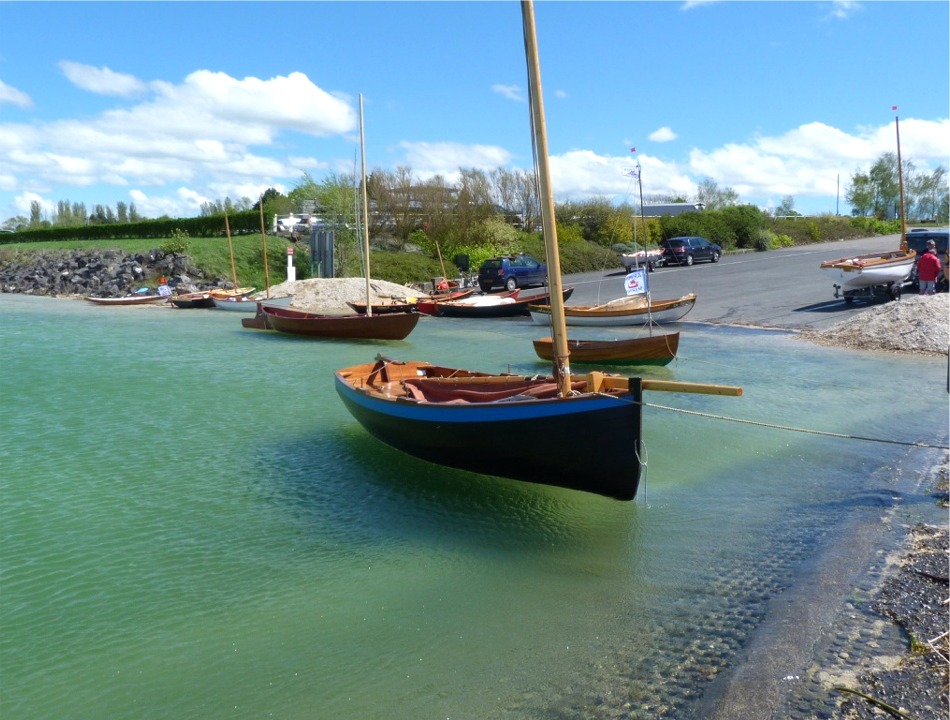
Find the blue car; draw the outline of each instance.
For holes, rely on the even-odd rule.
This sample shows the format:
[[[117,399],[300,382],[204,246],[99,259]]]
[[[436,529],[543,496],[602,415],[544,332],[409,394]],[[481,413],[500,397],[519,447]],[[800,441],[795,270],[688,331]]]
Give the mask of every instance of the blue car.
[[[512,291],[518,288],[536,285],[542,286],[547,284],[547,265],[530,256],[522,254],[492,258],[482,263],[478,275],[478,284],[483,292],[488,292],[497,286]]]

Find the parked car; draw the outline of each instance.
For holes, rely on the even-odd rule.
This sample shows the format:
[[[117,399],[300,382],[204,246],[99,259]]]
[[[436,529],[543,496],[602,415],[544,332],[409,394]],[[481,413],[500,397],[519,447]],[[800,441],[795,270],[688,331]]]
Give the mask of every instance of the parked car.
[[[907,247],[916,251],[918,258],[926,252],[928,240],[933,240],[935,244],[935,250],[943,265],[943,270],[936,283],[938,291],[946,290],[948,285],[947,274],[948,250],[948,238],[950,238],[950,230],[914,229],[906,233]],[[919,291],[919,281],[917,275],[917,264],[915,263],[907,282]]]
[[[530,256],[523,254],[514,255],[491,258],[481,264],[478,275],[478,284],[483,292],[487,292],[496,287],[503,287],[510,291],[523,287],[534,285],[545,285],[547,281],[547,265]]]
[[[691,266],[697,261],[706,260],[717,264],[722,254],[722,247],[699,236],[681,236],[665,240],[661,244],[663,264],[675,264]]]

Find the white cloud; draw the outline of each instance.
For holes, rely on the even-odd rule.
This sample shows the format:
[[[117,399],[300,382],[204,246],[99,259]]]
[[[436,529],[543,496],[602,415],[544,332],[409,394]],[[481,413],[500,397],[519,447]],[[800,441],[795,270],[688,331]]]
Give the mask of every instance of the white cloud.
[[[636,156],[641,165],[644,195],[694,195],[699,181],[704,177],[713,178],[720,186],[734,188],[742,201],[765,206],[774,198],[792,195],[798,198],[835,198],[845,187],[856,168],[868,169],[883,153],[896,151],[893,125],[862,129],[852,134],[821,123],[809,123],[777,136],[761,136],[744,143],[732,143],[710,150],[692,149],[685,163],[640,153]],[[636,182],[623,175],[623,168],[632,165],[631,156],[606,156],[587,151],[571,151],[551,158],[552,178],[556,197],[560,200],[610,195],[617,201],[635,204],[638,200]],[[928,121],[911,119],[901,122],[902,157],[913,160],[919,172],[928,172],[938,165],[946,165],[950,152],[950,120]]]
[[[29,95],[7,84],[0,80],[0,104],[12,104],[24,108],[28,108],[33,106],[33,102]]]
[[[234,189],[260,184],[265,189],[280,180],[328,164],[299,154],[281,157],[276,143],[284,130],[319,136],[348,136],[356,126],[356,114],[345,98],[323,91],[301,73],[264,80],[256,78],[235,79],[223,73],[200,71],[191,74],[180,84],[156,81],[145,87],[152,95],[140,103],[111,109],[89,120],[62,120],[24,124],[0,123],[0,167],[5,168],[1,181],[6,191],[47,190],[54,186],[88,186],[96,184],[143,187],[227,183]],[[75,83],[98,92],[117,94],[138,87],[130,76],[71,63],[62,64]],[[172,202],[182,203],[183,196],[160,199],[142,199],[159,214],[169,211]],[[271,158],[261,152],[279,152]]]
[[[708,152],[695,149],[690,153],[689,168],[694,175],[712,177],[721,185],[733,187],[741,196],[786,195],[835,196],[839,175],[843,186],[858,167],[867,170],[883,153],[896,152],[895,128],[891,125],[860,130],[859,134],[852,135],[821,123],[809,123],[778,136],[757,138],[748,143],[730,144]],[[908,120],[901,125],[902,155],[903,159],[913,159],[918,170],[923,172],[943,162],[950,154],[950,121]]]
[[[836,19],[843,20],[847,19],[857,12],[861,8],[861,4],[855,0],[833,0],[831,10],[826,17],[826,19]]]
[[[507,99],[520,102],[525,101],[525,98],[520,87],[516,85],[510,85],[496,84],[491,87],[492,92],[499,94]]]
[[[459,168],[478,168],[488,170],[507,166],[512,157],[511,153],[501,147],[485,145],[469,145],[445,142],[402,142],[399,147],[405,152],[406,163],[417,177],[426,178],[439,174],[448,180],[457,178]]]
[[[147,88],[146,84],[134,76],[116,72],[107,67],[100,68],[72,61],[60,61],[59,66],[69,81],[80,88],[99,95],[129,97],[144,93]]]
[[[652,132],[648,137],[651,141],[658,142],[668,142],[677,139],[676,133],[670,128],[666,126],[663,126]]]
[[[721,0],[687,0],[682,4],[681,9],[683,11],[688,11],[698,7],[700,7],[716,3]]]

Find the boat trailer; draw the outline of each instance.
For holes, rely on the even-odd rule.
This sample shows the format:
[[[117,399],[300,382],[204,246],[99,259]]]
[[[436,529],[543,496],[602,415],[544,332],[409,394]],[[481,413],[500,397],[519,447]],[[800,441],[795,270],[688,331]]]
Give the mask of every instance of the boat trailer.
[[[903,282],[897,281],[884,284],[874,285],[853,289],[843,290],[841,285],[835,283],[833,286],[835,290],[834,296],[836,299],[843,298],[846,304],[851,304],[856,299],[869,300],[879,298],[883,298],[886,300],[899,300],[902,294]]]

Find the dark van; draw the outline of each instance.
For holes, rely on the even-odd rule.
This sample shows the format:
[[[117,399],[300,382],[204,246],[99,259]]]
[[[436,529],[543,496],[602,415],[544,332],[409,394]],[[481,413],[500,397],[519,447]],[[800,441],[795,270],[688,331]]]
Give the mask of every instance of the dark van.
[[[907,248],[915,250],[918,257],[924,254],[927,249],[927,241],[934,240],[937,254],[943,264],[943,271],[936,281],[937,291],[946,291],[948,284],[947,273],[948,251],[948,237],[950,237],[950,230],[915,229],[906,233]],[[917,274],[916,262],[907,282],[911,284],[913,288],[919,290],[919,283]]]

